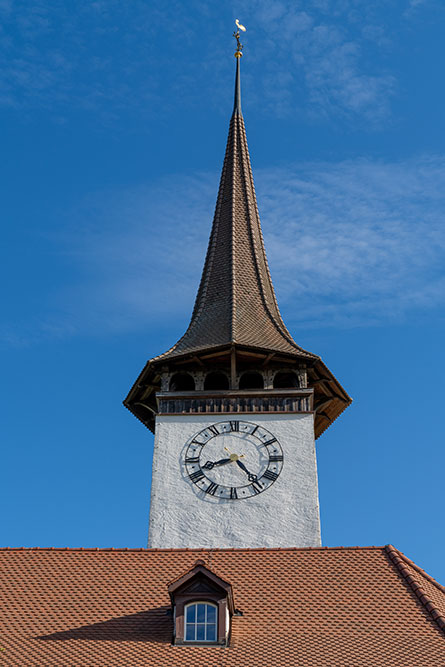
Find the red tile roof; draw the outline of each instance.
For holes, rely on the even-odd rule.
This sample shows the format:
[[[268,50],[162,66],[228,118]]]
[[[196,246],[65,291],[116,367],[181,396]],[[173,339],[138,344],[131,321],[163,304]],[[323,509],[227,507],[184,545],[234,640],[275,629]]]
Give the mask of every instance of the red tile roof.
[[[264,665],[268,667],[443,667],[445,663],[444,613],[445,609],[445,589],[393,547],[354,548],[215,550],[0,549],[0,664],[23,666],[88,666],[217,667]],[[236,607],[244,614],[232,618],[232,637],[229,647],[194,646],[178,647],[171,645],[172,627],[167,584],[191,568],[199,559],[216,574],[232,584]]]

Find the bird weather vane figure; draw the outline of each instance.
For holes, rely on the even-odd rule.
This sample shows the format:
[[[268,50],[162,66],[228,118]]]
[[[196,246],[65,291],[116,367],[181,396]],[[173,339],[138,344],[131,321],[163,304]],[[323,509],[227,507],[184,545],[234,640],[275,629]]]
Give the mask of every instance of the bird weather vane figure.
[[[235,30],[233,34],[233,35],[237,41],[237,51],[235,52],[235,56],[236,58],[240,58],[242,56],[242,52],[243,46],[240,42],[240,30],[241,30],[246,33],[246,28],[241,23],[240,25],[239,19],[236,19],[235,21],[237,28],[236,32]]]

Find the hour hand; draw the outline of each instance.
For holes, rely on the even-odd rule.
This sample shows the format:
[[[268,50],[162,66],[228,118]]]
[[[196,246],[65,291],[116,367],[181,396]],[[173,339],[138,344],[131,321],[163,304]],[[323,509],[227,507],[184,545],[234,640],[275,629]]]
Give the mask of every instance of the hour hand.
[[[207,461],[202,467],[205,469],[211,470],[213,467],[218,466],[224,465],[231,462],[231,458],[225,458],[215,462],[209,461]]]
[[[224,465],[231,462],[231,458],[223,458],[225,459],[220,459],[220,460],[215,462],[214,465],[217,466]]]

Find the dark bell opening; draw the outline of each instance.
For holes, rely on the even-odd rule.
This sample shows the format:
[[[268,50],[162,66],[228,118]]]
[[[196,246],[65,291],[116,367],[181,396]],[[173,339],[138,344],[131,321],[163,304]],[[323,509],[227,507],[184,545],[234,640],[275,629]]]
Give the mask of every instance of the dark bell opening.
[[[240,379],[239,386],[240,389],[260,389],[264,388],[264,382],[263,377],[260,373],[256,372],[247,372],[242,375]]]
[[[228,378],[224,373],[220,372],[210,372],[206,377],[204,383],[204,390],[224,390],[229,389],[229,382]]]
[[[169,387],[170,391],[195,391],[195,383],[193,378],[190,374],[186,373],[177,373],[171,378]]]
[[[275,375],[273,384],[274,388],[280,389],[281,388],[298,388],[299,386],[298,378],[296,374],[292,372],[280,372]]]

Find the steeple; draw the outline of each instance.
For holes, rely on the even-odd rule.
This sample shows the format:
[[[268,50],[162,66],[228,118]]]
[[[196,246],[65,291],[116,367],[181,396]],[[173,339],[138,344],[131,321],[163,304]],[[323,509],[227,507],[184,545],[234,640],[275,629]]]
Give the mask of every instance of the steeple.
[[[189,326],[178,342],[166,352],[148,361],[144,369],[124,402],[127,407],[153,431],[157,410],[156,393],[162,385],[161,379],[176,366],[185,372],[190,365],[229,364],[231,377],[230,388],[236,388],[236,374],[240,367],[254,361],[265,369],[271,360],[292,367],[296,370],[303,369],[310,387],[314,382],[315,399],[319,398],[322,406],[316,417],[316,436],[320,435],[351,401],[349,397],[318,356],[301,348],[293,339],[284,323],[279,310],[266,258],[241,105],[241,77],[240,64],[242,53],[238,30],[234,35],[237,41],[234,102],[211,232],[202,275]]]
[[[318,358],[297,345],[286,328],[279,311],[269,270],[265,251],[241,106],[241,92],[240,69],[241,52],[237,49],[234,104],[214,216],[204,268],[190,324],[184,336],[162,357],[166,359],[223,345],[243,346],[290,354],[304,358]]]

